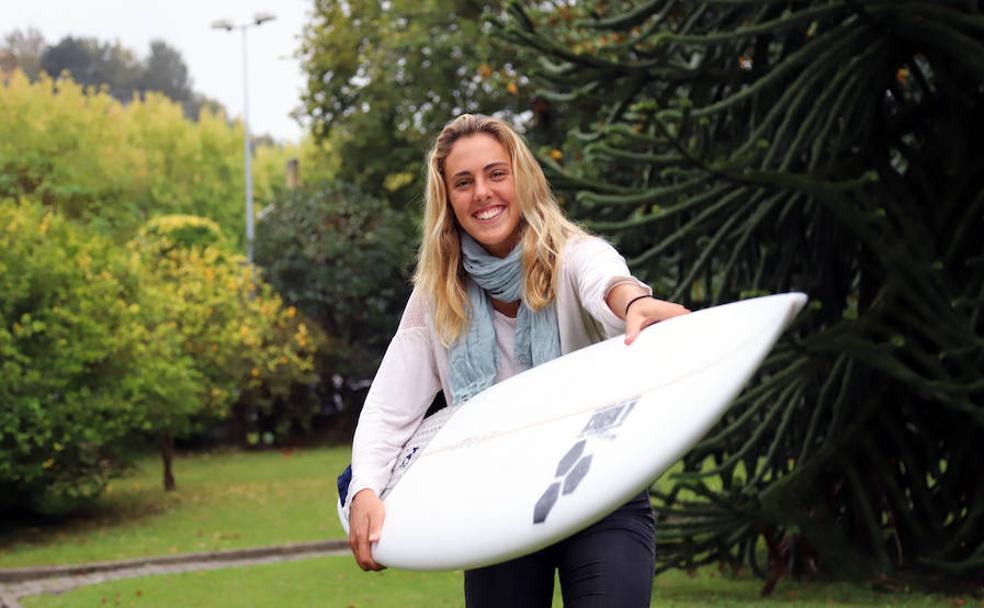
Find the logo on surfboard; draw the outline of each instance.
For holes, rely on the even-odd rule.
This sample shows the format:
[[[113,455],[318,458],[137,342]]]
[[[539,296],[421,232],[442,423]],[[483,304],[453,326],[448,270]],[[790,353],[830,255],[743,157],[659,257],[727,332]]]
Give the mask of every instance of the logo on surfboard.
[[[560,460],[553,481],[534,505],[533,524],[543,523],[561,495],[570,495],[575,491],[590,469],[593,455],[584,453],[589,442],[593,443],[599,440],[611,441],[615,439],[617,430],[639,400],[639,396],[597,409],[577,436],[574,444],[568,449]]]

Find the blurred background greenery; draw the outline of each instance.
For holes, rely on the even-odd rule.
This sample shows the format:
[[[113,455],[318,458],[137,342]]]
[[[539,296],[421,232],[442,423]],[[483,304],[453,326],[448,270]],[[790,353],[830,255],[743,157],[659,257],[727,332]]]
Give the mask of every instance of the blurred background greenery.
[[[4,513],[0,547],[60,544],[56,531],[98,512],[135,466],[146,475],[149,453],[162,463],[157,497],[166,512],[200,461],[175,469],[175,458],[221,448],[261,452],[335,443],[344,453],[367,386],[409,294],[427,146],[442,124],[462,111],[495,114],[517,125],[537,152],[569,215],[614,243],[658,294],[696,308],[765,293],[804,290],[812,302],[726,417],[652,493],[659,515],[659,568],[691,570],[710,563],[757,574],[769,592],[782,577],[856,577],[892,589],[980,590],[984,582],[984,450],[984,241],[984,3],[968,0],[938,3],[859,0],[447,2],[314,0],[297,52],[308,80],[296,110],[310,130],[299,142],[254,136],[252,173],[257,225],[255,264],[245,263],[242,126],[216,102],[193,90],[179,50],[160,40],[143,60],[118,43],[69,36],[51,45],[30,31],[8,31],[0,51],[0,505]],[[325,505],[334,499],[330,483],[343,459],[332,456],[321,471]],[[41,561],[87,559],[55,550]],[[132,536],[138,553],[162,548]],[[285,532],[256,542],[294,540]]]

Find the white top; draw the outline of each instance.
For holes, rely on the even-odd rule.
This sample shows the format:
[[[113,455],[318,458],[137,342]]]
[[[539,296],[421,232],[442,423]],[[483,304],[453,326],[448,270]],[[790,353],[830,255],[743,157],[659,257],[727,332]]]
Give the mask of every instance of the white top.
[[[409,299],[397,331],[389,345],[367,395],[353,441],[352,467],[353,475],[349,488],[349,498],[365,488],[371,488],[378,497],[388,481],[397,455],[416,429],[438,391],[443,390],[449,403],[453,402],[448,373],[448,351],[437,336],[425,297],[414,288]],[[650,288],[631,276],[624,259],[610,244],[596,236],[569,241],[563,252],[556,294],[556,306],[562,355],[624,332],[624,322],[608,307],[606,299],[612,288],[623,283],[634,283],[652,293]],[[499,361],[496,383],[523,370],[513,355],[515,321],[497,312],[494,317]]]
[[[528,369],[527,365],[520,363],[515,356],[515,341],[516,319],[493,309],[493,325],[495,333],[497,353],[496,352],[497,371],[495,379],[495,384]]]

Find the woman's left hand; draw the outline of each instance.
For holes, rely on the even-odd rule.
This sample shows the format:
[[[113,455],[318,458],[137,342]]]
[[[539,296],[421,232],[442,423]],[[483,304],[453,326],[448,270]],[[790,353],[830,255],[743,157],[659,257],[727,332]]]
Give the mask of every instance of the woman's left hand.
[[[613,312],[620,318],[625,319],[625,344],[629,345],[636,340],[642,330],[646,327],[660,321],[691,312],[681,305],[657,299],[651,296],[648,291],[633,283],[623,283],[615,286],[607,295],[606,302]]]
[[[680,304],[665,301],[650,297],[646,297],[636,301],[629,307],[626,317],[625,345],[629,345],[634,342],[645,327],[667,319],[692,312]]]

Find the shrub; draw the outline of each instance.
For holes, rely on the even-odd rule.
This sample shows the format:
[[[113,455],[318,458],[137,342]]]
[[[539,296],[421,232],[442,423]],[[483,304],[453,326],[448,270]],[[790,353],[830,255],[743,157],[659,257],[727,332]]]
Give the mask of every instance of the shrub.
[[[240,256],[224,247],[213,223],[201,218],[182,216],[165,216],[148,222],[129,245],[145,272],[147,298],[154,303],[152,325],[167,327],[179,336],[183,354],[191,360],[203,383],[198,396],[178,412],[167,406],[153,412],[153,428],[169,450],[172,438],[187,434],[196,428],[195,422],[225,419],[235,405],[246,416],[254,418],[290,397],[295,385],[305,386],[314,382],[312,357],[322,339],[320,333],[308,326],[293,307],[285,307],[281,299]]]
[[[160,357],[176,345],[167,333],[157,334],[152,341],[141,323],[139,274],[124,250],[30,201],[0,201],[0,404],[0,504],[51,513],[64,511],[99,494],[109,478],[126,466],[125,440],[147,424],[144,407],[153,391],[175,393],[192,380],[182,362]]]
[[[410,290],[410,275],[414,258],[416,228],[411,214],[395,212],[385,202],[365,195],[349,184],[324,182],[289,194],[267,209],[257,228],[256,261],[265,270],[265,276],[290,305],[294,305],[314,320],[332,339],[318,357],[319,372],[324,388],[346,399],[351,387],[372,376],[396,327]]]

